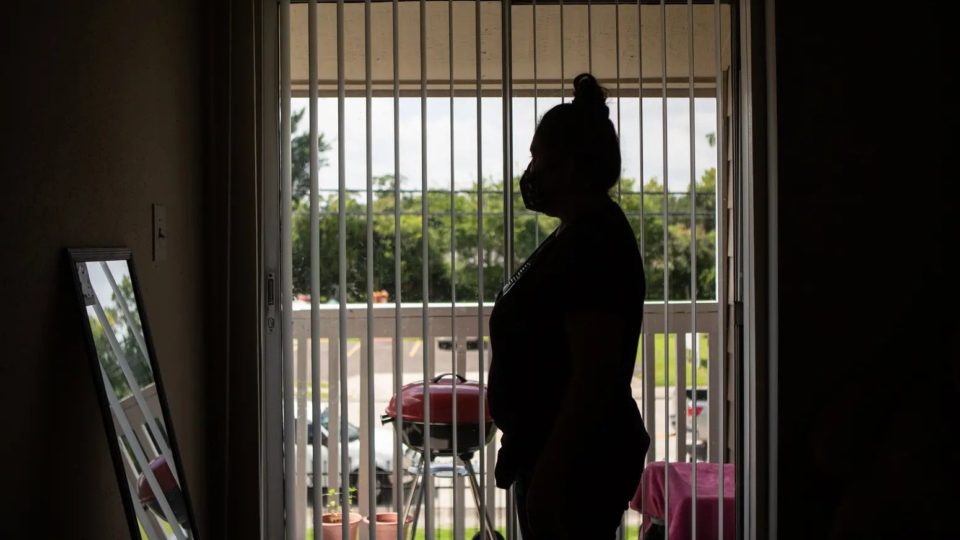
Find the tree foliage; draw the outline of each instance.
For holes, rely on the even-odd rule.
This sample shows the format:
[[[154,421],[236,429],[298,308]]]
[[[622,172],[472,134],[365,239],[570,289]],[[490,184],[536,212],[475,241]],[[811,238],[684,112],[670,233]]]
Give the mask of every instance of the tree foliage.
[[[121,295],[119,299],[115,293],[111,295],[112,302],[103,306],[107,320],[121,352],[141,389],[153,382],[152,372],[147,359],[141,351],[135,335],[142,335],[142,326],[137,314],[136,304],[130,277],[125,275],[118,284]],[[92,315],[88,317],[98,357],[118,399],[121,400],[131,395],[131,390],[118,362],[117,357],[97,317]],[[132,324],[128,324],[117,303],[122,301],[126,303],[133,319]]]
[[[459,192],[431,191],[427,193],[427,239],[424,243],[422,192],[401,193],[398,235],[395,213],[395,177],[387,175],[375,178],[372,193],[373,291],[386,289],[392,302],[399,292],[402,302],[420,302],[423,298],[424,255],[430,302],[475,301],[479,298],[479,261],[483,255],[483,299],[490,302],[505,279],[504,192],[502,181],[484,180],[483,192],[482,255],[478,247],[478,185]],[[624,178],[610,195],[618,199],[633,228],[644,255],[648,302],[664,299],[664,236],[667,242],[670,300],[690,300],[693,263],[691,253],[692,197],[689,189],[680,193],[671,192],[667,198],[667,231],[664,235],[664,188],[657,178],[648,179],[641,192],[635,179]],[[308,156],[309,136],[293,138],[293,166],[292,237],[294,294],[310,292],[310,229]],[[697,299],[715,299],[716,289],[716,171],[710,168],[696,183],[696,249]],[[367,197],[364,193],[347,193],[345,226],[346,296],[347,302],[366,302],[367,283]],[[338,193],[319,194],[319,288],[315,291],[322,303],[338,300],[339,267]],[[513,222],[514,268],[558,225],[558,220],[529,212],[522,206],[516,177],[513,183]],[[396,271],[396,249],[399,240],[399,286]],[[330,149],[321,135],[318,142],[322,152]],[[296,122],[302,115],[302,111],[293,116]]]

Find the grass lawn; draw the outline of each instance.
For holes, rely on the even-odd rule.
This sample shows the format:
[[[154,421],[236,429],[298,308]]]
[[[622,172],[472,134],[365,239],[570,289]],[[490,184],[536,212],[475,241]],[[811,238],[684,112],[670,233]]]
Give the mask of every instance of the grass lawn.
[[[699,336],[698,354],[700,361],[697,371],[697,383],[698,387],[706,388],[708,383],[709,337],[706,333]],[[655,354],[655,384],[659,387],[664,386],[666,375],[664,338],[663,334],[656,334],[654,346]],[[676,343],[677,335],[670,335],[670,377],[669,382],[671,386],[676,384]],[[692,384],[692,367],[690,362],[693,352],[691,348],[687,348],[685,363],[686,382],[689,388]],[[636,378],[642,380],[642,369],[641,365],[644,348],[643,341],[643,336],[641,336],[637,351]],[[320,399],[329,399],[329,385],[328,381],[321,381]],[[307,398],[311,400],[313,391],[311,381],[307,381]]]
[[[699,337],[698,354],[700,361],[697,371],[697,386],[705,389],[708,382],[708,375],[707,362],[709,358],[709,342],[708,335],[702,333]],[[664,386],[666,375],[664,338],[663,334],[656,334],[654,343],[655,359],[655,386]],[[669,384],[673,386],[676,382],[676,364],[677,360],[676,351],[676,335],[670,335],[670,375]],[[691,348],[687,348],[685,362],[686,384],[692,386],[692,367],[690,362],[693,352]],[[641,378],[641,359],[644,348],[642,335],[638,346],[636,370],[637,378]]]
[[[168,536],[173,536],[173,530],[171,526],[166,522],[162,520],[157,520],[162,530],[162,533]],[[138,521],[139,528],[142,540],[150,540],[150,538],[140,522]]]

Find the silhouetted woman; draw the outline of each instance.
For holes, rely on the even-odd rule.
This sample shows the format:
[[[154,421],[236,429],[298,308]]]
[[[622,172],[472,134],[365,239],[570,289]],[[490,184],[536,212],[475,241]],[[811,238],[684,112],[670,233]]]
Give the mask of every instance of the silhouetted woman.
[[[496,424],[503,432],[495,475],[498,488],[514,486],[523,540],[578,538],[601,540],[613,538],[623,513],[638,484],[649,439],[630,389],[641,327],[645,289],[643,265],[634,234],[622,210],[608,195],[620,177],[621,161],[618,140],[605,103],[606,93],[591,74],[580,74],[574,81],[574,101],[553,107],[541,119],[531,143],[532,160],[519,182],[525,207],[560,219],[561,225],[546,238],[500,290],[489,322],[493,355],[489,378],[489,405]]]

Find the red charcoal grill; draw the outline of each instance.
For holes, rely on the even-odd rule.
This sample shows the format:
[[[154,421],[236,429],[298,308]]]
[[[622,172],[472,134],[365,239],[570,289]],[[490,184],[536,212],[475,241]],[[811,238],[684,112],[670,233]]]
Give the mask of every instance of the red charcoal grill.
[[[447,373],[436,376],[428,382],[421,381],[408,384],[401,388],[400,394],[392,397],[384,414],[381,418],[384,424],[397,421],[397,397],[402,401],[402,426],[401,437],[406,445],[423,455],[425,451],[426,418],[425,411],[425,395],[429,392],[430,404],[430,454],[426,457],[431,464],[438,457],[454,457],[452,473],[458,474],[456,463],[458,459],[464,466],[479,513],[482,496],[471,461],[475,452],[493,440],[496,429],[485,399],[484,404],[484,419],[479,418],[481,390],[480,385],[461,376]],[[416,535],[417,524],[424,497],[423,480],[425,469],[421,465],[409,498],[404,506],[403,519],[405,520],[416,498],[411,534],[411,538]],[[485,507],[481,517],[486,524],[487,540],[503,540],[503,536],[495,531],[488,511]],[[455,432],[458,444],[455,452],[453,446]],[[456,423],[453,414],[454,399],[456,403]],[[478,532],[473,540],[481,539]]]
[[[186,525],[188,521],[188,516],[185,503],[178,485],[164,457],[160,456],[151,461],[149,465],[165,498],[170,506],[176,520],[182,525]],[[138,497],[142,505],[148,508],[162,520],[168,521],[158,500],[150,486],[144,474],[140,473],[137,482]]]

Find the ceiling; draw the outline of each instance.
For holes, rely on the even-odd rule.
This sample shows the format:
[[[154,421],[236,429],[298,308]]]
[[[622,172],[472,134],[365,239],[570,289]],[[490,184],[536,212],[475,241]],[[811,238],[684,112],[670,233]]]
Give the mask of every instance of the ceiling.
[[[668,94],[689,94],[689,54],[691,9],[693,20],[693,71],[695,92],[699,95],[713,95],[716,75],[716,7],[712,5],[642,5],[638,18],[638,5],[585,4],[563,5],[563,36],[561,40],[561,5],[535,5],[512,5],[512,78],[514,95],[559,95],[563,78],[563,93],[570,95],[570,82],[576,74],[589,70],[615,95],[636,96],[641,62],[644,95],[662,95],[664,42],[666,46],[666,82]],[[450,50],[453,55],[453,90],[456,96],[477,94],[476,13],[480,12],[480,63],[483,95],[498,95],[502,92],[501,29],[501,3],[497,1],[423,1],[425,11],[426,71],[428,95],[450,95]],[[393,2],[370,2],[371,88],[374,95],[393,95]],[[420,17],[421,2],[398,2],[399,87],[402,95],[421,95]],[[345,3],[344,8],[344,79],[346,95],[364,95],[366,82],[364,16],[367,3]],[[317,6],[317,60],[320,96],[337,95],[337,4],[323,2]],[[291,85],[294,96],[308,95],[308,6],[296,3],[290,7],[291,31]],[[730,66],[730,6],[720,6],[722,69]],[[663,35],[663,12],[666,16],[666,41]],[[561,72],[561,41],[564,64]]]

